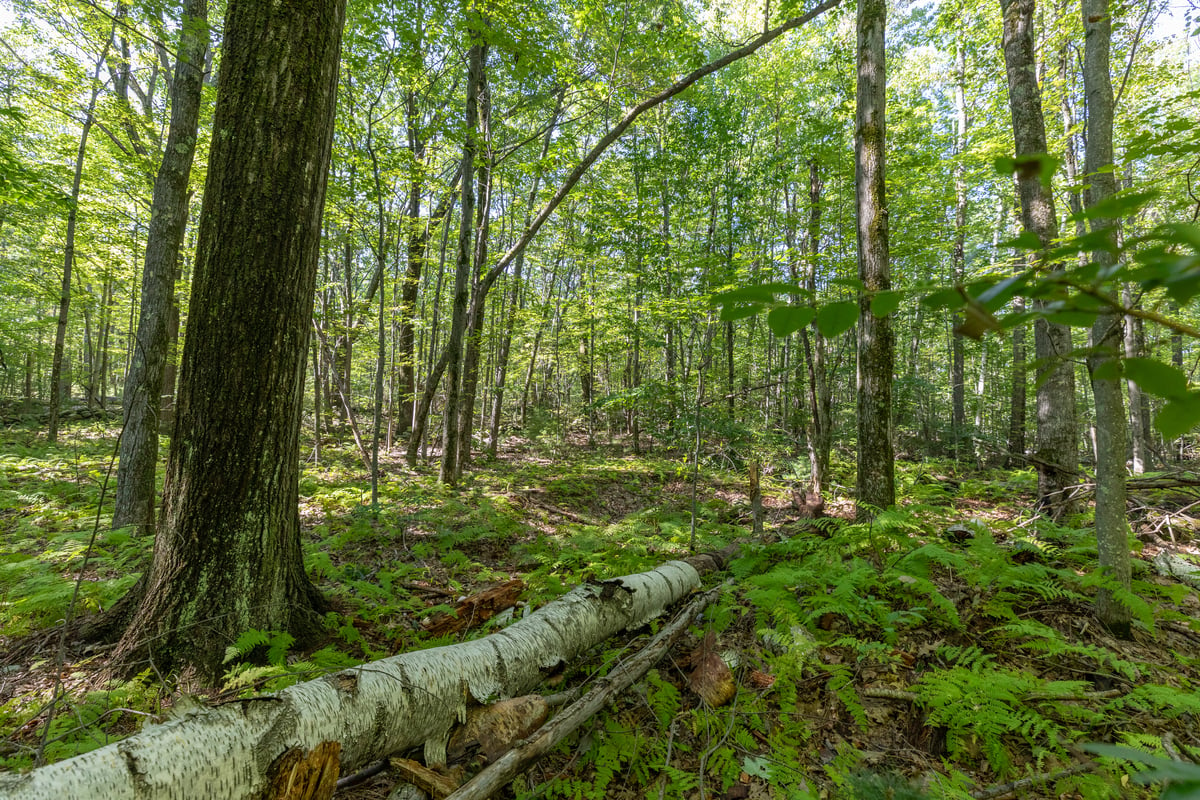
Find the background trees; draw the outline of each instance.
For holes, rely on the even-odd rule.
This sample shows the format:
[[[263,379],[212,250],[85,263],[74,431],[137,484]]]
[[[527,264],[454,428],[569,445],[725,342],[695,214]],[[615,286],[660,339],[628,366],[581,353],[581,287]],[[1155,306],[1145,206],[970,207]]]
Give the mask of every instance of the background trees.
[[[1099,307],[1061,276],[1096,246],[1060,244],[1090,229],[1080,191],[1090,171],[1079,130],[1095,107],[1084,97],[1081,16],[1019,0],[968,13],[958,4],[892,10],[887,27],[889,284],[859,270],[854,108],[859,94],[854,8],[834,9],[644,111],[608,140],[629,109],[797,12],[718,4],[703,13],[683,3],[529,4],[519,13],[492,7],[472,17],[432,0],[351,3],[339,77],[327,206],[321,218],[303,397],[281,382],[307,437],[353,441],[376,480],[396,479],[400,451],[417,470],[438,459],[449,483],[514,442],[668,448],[736,464],[766,453],[802,487],[887,506],[891,458],[949,457],[1035,468],[1045,509],[1055,516],[1072,512],[1071,495],[1099,458],[1114,399],[1092,388],[1085,332]],[[164,132],[181,90],[173,68],[188,45],[179,12],[136,7],[69,15],[52,3],[27,2],[4,32],[0,244],[3,253],[0,387],[38,414],[59,388],[98,408],[111,405],[141,364],[136,322],[163,301],[142,285],[152,213],[151,176],[174,150]],[[1195,314],[1188,269],[1152,231],[1161,223],[1194,224],[1195,79],[1176,41],[1149,35],[1161,21],[1147,8],[1119,8],[1112,35],[1114,173],[1127,196],[1155,189],[1155,197],[1119,207],[1123,240],[1157,256],[1154,276],[1131,274],[1118,313],[1131,312],[1127,356],[1135,464],[1167,462],[1190,447]],[[193,274],[201,195],[185,192],[178,331],[233,354],[239,335],[262,338],[265,321],[235,329],[231,310],[197,298],[203,277]],[[878,362],[891,399],[856,376],[877,324],[891,330],[893,363]],[[238,386],[300,369],[271,342]],[[210,85],[199,106],[198,164],[205,164],[213,136]],[[220,426],[228,433],[258,407],[243,403]],[[1172,366],[1167,385],[1146,377],[1150,362]],[[193,378],[188,392],[216,393],[209,378]],[[274,280],[253,286],[255,303],[269,296]],[[61,328],[60,380],[54,377],[55,343]],[[170,356],[162,395],[173,395]],[[198,166],[186,187],[204,183]],[[179,431],[171,447],[190,448]]]

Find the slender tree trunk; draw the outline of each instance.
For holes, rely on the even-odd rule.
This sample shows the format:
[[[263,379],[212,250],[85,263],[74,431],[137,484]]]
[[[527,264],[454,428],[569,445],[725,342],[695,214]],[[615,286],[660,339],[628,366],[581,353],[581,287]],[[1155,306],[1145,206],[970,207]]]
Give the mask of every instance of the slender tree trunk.
[[[828,488],[833,433],[832,420],[832,394],[827,366],[828,342],[814,322],[811,327],[811,344],[808,330],[802,331],[809,382],[810,411],[813,422],[813,435],[810,441],[810,467],[812,474],[812,491],[821,498]],[[817,289],[818,259],[820,247],[823,184],[818,161],[812,158],[809,163],[809,192],[810,210],[807,235],[807,253],[809,262],[807,274],[807,289],[815,298]]]
[[[486,321],[487,298],[495,279],[489,282],[485,280],[476,280],[473,287],[461,359],[462,386],[460,391],[458,417],[458,460],[453,482],[457,482],[463,469],[470,464],[474,422],[474,410],[477,397],[483,329]],[[478,192],[481,202],[477,205],[472,276],[477,278],[486,263],[490,225],[493,162],[489,151],[486,163],[480,165],[478,177]],[[480,127],[483,140],[490,151],[490,103],[485,71],[481,78],[480,105]]]
[[[494,392],[489,430],[488,452],[492,459],[496,457],[511,343],[518,309],[525,254],[524,249],[515,259],[507,325],[500,342],[497,354]],[[539,189],[543,171],[542,164],[547,157],[561,111],[566,91],[561,89],[556,95],[556,104],[544,136],[538,167],[535,172],[522,227],[529,228]]]
[[[952,278],[955,284],[963,283],[965,276],[965,246],[967,199],[967,190],[965,178],[965,160],[968,120],[965,98],[966,73],[963,34],[960,24],[956,45],[956,75],[955,92],[956,122],[954,180],[955,188],[955,229],[952,259]],[[952,335],[951,381],[952,393],[952,425],[953,451],[956,457],[960,457],[965,433],[965,390],[964,337],[959,331],[962,315],[958,313]]]
[[[167,469],[163,523],[157,535],[145,593],[113,655],[117,667],[145,669],[145,654],[160,672],[193,663],[206,681],[218,679],[226,646],[248,629],[290,631],[301,644],[320,634],[323,601],[307,577],[302,560],[298,504],[299,436],[327,172],[331,150],[344,0],[231,0],[226,14],[214,128],[223,135],[214,138],[209,161],[182,365],[179,406]]]
[[[1004,462],[1007,469],[1022,463],[1026,448],[1027,372],[1026,363],[1027,336],[1025,325],[1018,325],[1013,328],[1011,337],[1012,387],[1010,397],[1009,427],[1007,446],[1008,453]],[[1013,311],[1016,315],[1026,312],[1025,299],[1019,295],[1013,298]],[[1020,273],[1024,268],[1024,264],[1020,262],[1014,265],[1014,270]]]
[[[68,208],[62,278],[55,339],[51,370],[49,416],[47,431],[47,441],[52,444],[57,442],[62,394],[62,365],[71,298],[71,282],[74,263],[75,237],[79,200],[87,143],[94,120],[96,104],[102,85],[98,79],[107,54],[110,43],[106,43],[94,70],[91,95],[85,112],[74,169],[71,193]]]
[[[478,20],[469,25],[469,35],[472,41],[469,51],[463,151],[461,172],[463,176],[462,185],[461,214],[450,330],[445,354],[446,362],[446,391],[443,425],[443,449],[439,481],[449,485],[456,485],[460,472],[458,465],[458,419],[461,376],[461,355],[467,317],[472,259],[473,226],[475,210],[475,188],[472,180],[477,150],[478,100],[480,85],[483,79],[484,44],[478,40]]]
[[[188,185],[197,139],[205,54],[208,47],[207,0],[186,0],[183,9],[182,33],[171,94],[172,111],[166,147],[155,182],[141,287],[142,301],[133,355],[123,391],[124,432],[121,438],[113,521],[113,527],[134,526],[143,534],[153,534],[155,522],[155,478],[158,455],[159,419],[166,367],[171,341],[171,323],[176,276],[187,219]]]
[[[320,347],[318,341],[314,338],[312,342],[312,355],[314,402],[314,464],[319,464],[321,457],[321,440],[322,436],[321,413],[321,398],[322,390],[319,351]]]
[[[1123,348],[1122,315],[1110,312],[1099,313],[1091,331],[1092,347],[1087,358],[1096,410],[1096,445],[1097,467],[1095,519],[1100,567],[1125,591],[1130,591],[1131,564],[1126,513],[1126,473],[1127,420],[1118,368]],[[1108,0],[1082,0],[1082,14],[1085,36],[1083,80],[1087,99],[1087,140],[1085,166],[1090,187],[1084,198],[1091,209],[1116,193],[1113,169],[1113,93],[1110,74],[1111,19]],[[1113,591],[1102,587],[1097,591],[1096,612],[1102,623],[1119,638],[1131,638],[1131,610]],[[1116,220],[1091,216],[1091,230],[1108,234],[1106,246],[1092,252],[1092,260],[1104,271],[1116,263]]]
[[[1139,475],[1144,473],[1150,461],[1150,445],[1151,439],[1148,398],[1135,381],[1125,381],[1129,401],[1132,467],[1132,474]],[[1145,351],[1145,341],[1141,318],[1126,316],[1124,321],[1125,325],[1124,342],[1124,357],[1129,358],[1143,357]],[[1123,289],[1123,303],[1130,308],[1134,301],[1131,289],[1127,284]]]
[[[886,110],[885,30],[887,9],[885,0],[860,0],[858,7],[858,65],[856,143],[857,228],[859,275],[862,285],[858,331],[858,405],[857,513],[860,518],[872,517],[875,509],[885,509],[895,504],[894,461],[891,434],[891,400],[894,356],[894,342],[890,319],[873,314],[870,307],[873,294],[890,289],[888,222],[885,182]]]
[[[1040,91],[1036,81],[1034,22],[1035,0],[1001,0],[1003,15],[1003,43],[1018,165],[1017,173],[1023,228],[1038,236],[1044,252],[1058,239],[1058,225],[1053,196],[1041,173],[1047,146]],[[1070,328],[1040,318],[1035,324],[1035,349],[1038,362],[1037,389],[1037,432],[1038,506],[1053,518],[1059,518],[1072,507],[1071,489],[1077,481],[1079,456],[1073,367],[1068,358],[1073,350]],[[1041,269],[1052,269],[1053,265],[1042,263]]]

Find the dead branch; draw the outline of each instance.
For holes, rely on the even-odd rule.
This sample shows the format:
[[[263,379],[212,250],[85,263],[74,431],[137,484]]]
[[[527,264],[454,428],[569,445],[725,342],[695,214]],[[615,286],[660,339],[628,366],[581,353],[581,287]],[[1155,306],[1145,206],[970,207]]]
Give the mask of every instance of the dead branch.
[[[508,751],[445,800],[484,800],[492,796],[532,763],[547,753],[567,736],[643,675],[660,660],[687,629],[696,615],[715,599],[722,590],[718,587],[694,599],[637,654],[614,669],[584,696],[566,708],[530,739]]]

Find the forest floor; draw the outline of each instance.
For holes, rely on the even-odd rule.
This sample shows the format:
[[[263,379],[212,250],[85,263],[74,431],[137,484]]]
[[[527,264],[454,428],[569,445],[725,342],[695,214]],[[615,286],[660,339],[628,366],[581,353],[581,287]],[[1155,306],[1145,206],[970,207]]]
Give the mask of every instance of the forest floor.
[[[324,445],[319,465],[310,456],[301,476],[301,514],[308,572],[333,603],[326,645],[299,653],[276,631],[249,632],[234,646],[224,686],[205,689],[147,673],[127,683],[101,684],[107,650],[60,634],[78,584],[75,617],[108,608],[131,585],[151,543],[105,526],[112,495],[110,464],[117,432],[109,422],[74,424],[54,448],[32,429],[0,431],[0,769],[28,769],[40,747],[51,762],[106,744],[170,713],[174,705],[270,690],[363,661],[485,634],[583,581],[640,572],[691,553],[740,543],[742,553],[716,581],[734,579],[681,645],[555,752],[512,784],[512,796],[532,798],[1153,797],[1162,789],[1147,766],[1176,770],[1175,797],[1200,797],[1200,729],[1200,591],[1157,572],[1152,561],[1162,553],[1198,563],[1200,489],[1151,476],[1135,481],[1130,506],[1135,561],[1132,641],[1114,639],[1097,623],[1090,604],[1097,587],[1111,584],[1095,570],[1096,548],[1087,511],[1056,525],[1032,516],[1035,476],[1028,470],[984,470],[948,461],[897,464],[901,506],[864,525],[852,522],[852,468],[835,458],[835,485],[822,518],[811,519],[792,499],[801,466],[780,455],[764,477],[764,536],[754,538],[746,475],[729,462],[701,464],[693,520],[692,469],[685,455],[659,452],[634,458],[616,445],[590,449],[562,439],[510,440],[500,459],[475,465],[457,490],[439,486],[433,469],[408,470],[397,457],[386,459],[378,508],[369,506],[369,485],[353,449]],[[456,603],[517,579],[516,609],[456,632],[443,632]],[[649,637],[643,630],[608,642],[585,663],[572,665],[554,691],[590,685]],[[730,667],[735,690],[715,708],[697,697],[696,664],[715,655]],[[386,770],[336,797],[387,798],[397,778]],[[67,695],[46,727],[57,677]],[[269,646],[256,664],[236,658],[259,642]],[[1126,746],[1122,753],[1084,751],[1091,742]],[[106,481],[98,536],[84,566]]]

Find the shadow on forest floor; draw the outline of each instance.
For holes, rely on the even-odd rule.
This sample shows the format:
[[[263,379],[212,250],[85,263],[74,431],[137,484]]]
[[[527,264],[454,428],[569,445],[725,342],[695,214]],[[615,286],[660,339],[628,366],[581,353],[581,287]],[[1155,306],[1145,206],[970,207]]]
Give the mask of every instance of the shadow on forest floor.
[[[968,797],[1008,781],[1037,778],[1008,792],[1023,797],[1134,796],[1127,762],[1084,756],[1080,743],[1109,742],[1181,759],[1200,760],[1200,599],[1196,590],[1156,573],[1149,559],[1162,553],[1196,555],[1195,488],[1140,483],[1129,504],[1135,549],[1133,641],[1117,641],[1098,626],[1090,599],[1106,579],[1094,571],[1096,552],[1086,513],[1057,525],[1030,516],[1035,477],[1028,471],[986,471],[944,461],[897,465],[901,507],[858,525],[844,489],[826,498],[827,517],[808,520],[792,499],[793,481],[779,468],[764,475],[765,538],[754,542],[745,475],[704,467],[697,488],[695,538],[701,551],[740,541],[743,555],[730,566],[734,582],[685,643],[551,757],[514,784],[515,794],[532,797]],[[225,686],[201,689],[175,675],[165,684],[149,672],[127,683],[100,685],[106,651],[68,637],[66,663],[56,664],[59,635],[91,531],[116,434],[112,427],[78,425],[55,448],[18,429],[0,436],[0,767],[26,769],[44,734],[44,710],[58,672],[69,692],[47,735],[46,757],[57,760],[103,745],[165,715],[182,694],[199,693],[208,701],[277,688],[352,664],[486,633],[584,581],[640,572],[691,552],[692,473],[684,457],[624,455],[617,446],[544,452],[520,439],[498,459],[474,467],[457,490],[439,486],[430,469],[408,470],[397,453],[385,458],[378,508],[365,505],[369,485],[354,452],[326,445],[321,464],[306,463],[300,483],[302,531],[309,573],[333,603],[326,646],[296,653],[279,631],[248,632],[234,647]],[[80,612],[106,609],[130,586],[151,542],[103,529],[80,583]],[[519,606],[474,627],[431,635],[461,601],[516,578],[523,587]],[[728,663],[738,688],[730,704],[710,708],[691,690],[691,654],[707,647]],[[563,677],[567,686],[586,685],[642,640],[637,635],[609,644]],[[338,797],[386,798],[395,780],[386,772]],[[834,477],[852,485],[851,469],[838,461]]]

